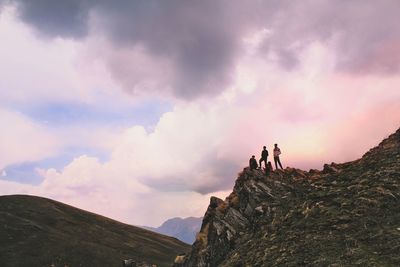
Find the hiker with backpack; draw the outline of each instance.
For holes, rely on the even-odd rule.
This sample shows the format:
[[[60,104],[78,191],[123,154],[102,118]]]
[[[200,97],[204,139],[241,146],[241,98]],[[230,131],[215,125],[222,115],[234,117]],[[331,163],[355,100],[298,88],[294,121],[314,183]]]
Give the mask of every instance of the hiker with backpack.
[[[279,147],[278,148],[278,144],[276,144],[275,143],[273,152],[274,158],[275,165],[277,170],[278,168],[278,163],[280,167],[282,169],[283,169],[282,165],[280,161],[280,157],[279,157],[281,153],[281,151]]]
[[[265,168],[269,167],[266,165],[268,165],[267,160],[269,154],[267,148],[266,150],[266,146],[264,146],[262,151],[261,154],[261,158],[259,160],[259,166],[260,170],[262,167],[262,163],[264,160]]]

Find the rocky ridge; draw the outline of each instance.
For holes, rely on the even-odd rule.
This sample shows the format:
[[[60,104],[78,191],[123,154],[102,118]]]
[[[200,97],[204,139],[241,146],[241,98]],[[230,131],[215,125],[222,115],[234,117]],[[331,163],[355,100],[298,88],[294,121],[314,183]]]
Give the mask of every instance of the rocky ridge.
[[[367,153],[360,159],[346,163],[325,165],[322,171],[312,170],[308,172],[292,168],[275,171],[266,176],[260,169],[252,171],[246,168],[239,174],[232,193],[224,200],[213,197],[203,219],[202,226],[190,253],[176,258],[175,266],[230,266],[359,266],[400,266],[400,129]]]

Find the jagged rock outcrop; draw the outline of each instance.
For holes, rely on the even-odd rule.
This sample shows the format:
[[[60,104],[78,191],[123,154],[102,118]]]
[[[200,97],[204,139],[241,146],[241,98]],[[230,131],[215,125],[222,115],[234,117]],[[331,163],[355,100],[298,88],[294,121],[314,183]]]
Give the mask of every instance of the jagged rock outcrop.
[[[181,257],[175,266],[195,267],[210,266],[344,266],[400,266],[400,128],[398,131],[365,154],[361,159],[346,163],[325,165],[322,171],[312,170],[308,172],[291,168],[275,171],[267,176],[259,170],[244,169],[237,178],[233,191],[225,200],[212,197],[199,233],[190,253],[185,258]]]

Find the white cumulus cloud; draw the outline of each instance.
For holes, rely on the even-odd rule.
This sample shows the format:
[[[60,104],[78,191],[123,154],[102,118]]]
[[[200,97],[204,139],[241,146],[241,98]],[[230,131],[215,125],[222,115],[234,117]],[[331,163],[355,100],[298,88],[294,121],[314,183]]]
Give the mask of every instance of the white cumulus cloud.
[[[56,137],[49,133],[46,128],[41,125],[34,122],[20,113],[14,112],[0,108],[0,120],[2,124],[2,128],[0,132],[0,169],[10,164],[19,163],[29,161],[37,161],[55,155],[58,151],[59,147],[59,143]]]

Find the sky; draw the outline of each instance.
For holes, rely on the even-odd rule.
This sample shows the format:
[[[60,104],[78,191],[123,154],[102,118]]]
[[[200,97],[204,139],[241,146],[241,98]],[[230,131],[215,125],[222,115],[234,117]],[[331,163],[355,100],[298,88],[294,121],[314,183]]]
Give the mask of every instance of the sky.
[[[226,197],[231,191],[238,173],[246,166],[251,155],[259,157],[264,144],[272,153],[273,144],[278,143],[282,151],[281,160],[284,166],[321,169],[324,163],[354,161],[400,127],[400,2],[396,0],[289,0],[202,0],[133,0],[129,1],[83,0],[58,1],[0,0],[0,182],[0,195],[27,194],[47,197],[124,222],[137,225],[157,226],[171,217],[203,216],[211,196]]]

